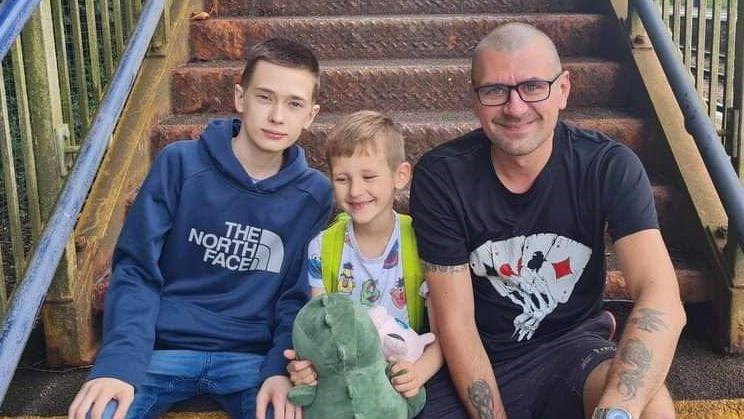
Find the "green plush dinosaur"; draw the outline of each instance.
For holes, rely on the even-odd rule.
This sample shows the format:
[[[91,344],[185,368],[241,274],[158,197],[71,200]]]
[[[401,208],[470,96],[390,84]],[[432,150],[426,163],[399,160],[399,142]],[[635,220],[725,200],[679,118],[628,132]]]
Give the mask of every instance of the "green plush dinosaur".
[[[303,406],[303,417],[310,419],[346,418],[363,419],[399,419],[410,418],[421,412],[425,402],[425,392],[423,387],[418,395],[409,399],[404,398],[395,390],[390,382],[388,365],[383,357],[378,334],[366,311],[347,297],[339,294],[324,294],[313,299],[297,314],[293,329],[293,345],[299,359],[309,359],[317,372],[317,386],[298,385],[289,392],[289,399],[296,405]]]

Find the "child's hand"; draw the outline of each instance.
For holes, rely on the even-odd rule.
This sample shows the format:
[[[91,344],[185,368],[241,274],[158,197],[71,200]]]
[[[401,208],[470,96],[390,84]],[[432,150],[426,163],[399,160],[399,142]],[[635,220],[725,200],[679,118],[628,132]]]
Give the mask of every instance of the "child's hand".
[[[411,398],[415,396],[419,393],[422,384],[420,382],[413,364],[404,360],[397,361],[392,359],[388,361],[394,362],[394,363],[391,369],[391,382],[396,391],[398,391],[404,398]]]
[[[301,385],[317,385],[317,374],[310,360],[297,360],[295,351],[290,349],[284,350],[284,356],[290,361],[287,367],[287,371],[289,372],[291,381],[294,386]]]
[[[256,399],[256,419],[265,419],[269,403],[273,406],[274,419],[302,419],[302,410],[300,406],[295,406],[289,401],[287,397],[291,384],[285,375],[276,375],[268,378],[264,381],[259,390]]]

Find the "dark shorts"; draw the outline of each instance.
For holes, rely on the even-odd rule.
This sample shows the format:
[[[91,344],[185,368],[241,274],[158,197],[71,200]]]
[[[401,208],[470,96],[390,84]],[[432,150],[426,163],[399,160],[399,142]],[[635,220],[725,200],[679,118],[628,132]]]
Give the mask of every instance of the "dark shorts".
[[[516,358],[493,365],[503,404],[510,419],[551,418],[584,418],[583,401],[584,384],[591,371],[602,362],[615,357],[615,345],[609,340],[614,330],[614,319],[609,312],[602,312],[554,341],[543,344]],[[447,368],[443,368],[426,383],[427,399],[426,406],[418,418],[444,419],[467,418],[466,412],[451,381]]]

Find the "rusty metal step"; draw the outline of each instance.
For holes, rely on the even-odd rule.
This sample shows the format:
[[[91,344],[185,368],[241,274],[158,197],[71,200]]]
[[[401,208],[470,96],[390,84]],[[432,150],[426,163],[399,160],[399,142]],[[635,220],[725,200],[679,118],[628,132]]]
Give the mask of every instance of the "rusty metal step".
[[[470,112],[403,112],[390,114],[400,124],[406,137],[407,159],[414,164],[422,154],[436,145],[455,138],[477,127],[477,120]],[[562,117],[569,122],[584,128],[602,131],[630,147],[643,158],[653,161],[654,154],[645,155],[650,138],[647,133],[652,130],[653,122],[648,116],[642,117],[626,111],[617,109],[575,108],[562,113]],[[232,114],[211,114],[207,115],[174,115],[167,118],[151,130],[152,156],[167,144],[180,139],[196,138],[210,119],[237,116]],[[309,130],[304,133],[299,142],[306,149],[309,162],[313,166],[326,171],[322,144],[328,132],[341,115],[337,114],[321,113]],[[656,184],[654,190],[658,211],[663,230],[668,225],[679,229],[679,216],[686,205],[684,196],[675,188],[666,184]],[[403,194],[398,201],[397,208],[403,212],[407,212],[407,197]]]
[[[372,16],[300,17],[260,18],[247,17],[217,18],[191,22],[190,30],[191,58],[197,61],[222,60],[242,60],[250,46],[266,38],[279,36],[303,41],[315,49],[321,60],[354,59],[454,58],[469,57],[472,49],[493,27],[509,22],[525,22],[540,28],[552,38],[562,56],[585,56],[616,57],[621,48],[608,48],[607,41],[612,39],[615,27],[608,16],[599,14],[519,14]]]
[[[405,135],[409,161],[415,163],[422,153],[436,145],[455,138],[477,127],[478,123],[474,115],[468,111],[447,111],[443,112],[389,112],[390,116],[401,125]],[[653,122],[650,116],[640,116],[622,109],[602,108],[586,108],[572,107],[561,114],[562,118],[581,127],[601,131],[627,145],[643,158],[653,159],[654,155],[645,155],[650,138],[648,132],[652,130]],[[210,119],[239,116],[235,114],[218,114],[172,115],[162,121],[151,130],[151,140],[153,156],[167,144],[179,139],[196,138]],[[327,133],[342,114],[326,112],[323,109],[309,129],[301,137],[300,142],[307,150],[311,164],[323,168],[322,145]]]
[[[431,14],[454,13],[503,13],[526,12],[544,13],[574,11],[597,11],[600,7],[599,2],[592,0],[465,0],[460,1],[446,0],[352,0],[344,1],[310,0],[301,1],[291,0],[205,0],[205,9],[214,15],[247,16],[295,16],[379,14],[406,14],[410,13]]]
[[[680,290],[681,300],[686,303],[697,303],[711,301],[712,297],[712,277],[714,273],[703,263],[694,263],[686,256],[676,255],[671,248],[670,250]],[[606,300],[633,301],[627,289],[625,279],[617,261],[616,255],[612,250],[612,245],[607,247],[607,273],[604,298]]]
[[[465,110],[471,107],[472,94],[469,86],[470,64],[468,59],[428,59],[424,60],[378,60],[326,61],[321,64],[321,90],[319,102],[324,112],[345,112],[363,109],[382,109],[388,111],[431,110]],[[207,63],[193,63],[174,70],[172,77],[172,100],[174,113],[213,113],[234,112],[233,87],[239,80],[243,64],[237,61],[216,61]],[[628,103],[632,93],[629,88],[629,76],[627,67],[621,62],[593,58],[577,57],[564,60],[563,68],[569,71],[574,82],[568,105],[583,107],[589,106],[622,107]]]

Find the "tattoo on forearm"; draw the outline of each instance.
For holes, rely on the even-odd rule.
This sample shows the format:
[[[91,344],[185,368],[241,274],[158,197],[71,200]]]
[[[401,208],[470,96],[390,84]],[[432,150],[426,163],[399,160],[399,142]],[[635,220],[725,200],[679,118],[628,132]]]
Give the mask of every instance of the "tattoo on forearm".
[[[647,332],[655,332],[664,329],[668,329],[667,325],[664,322],[661,317],[665,313],[649,308],[642,308],[638,310],[637,315],[630,319],[629,322],[635,324],[638,328]]]
[[[494,419],[493,402],[490,386],[483,380],[477,380],[472,382],[468,388],[468,395],[471,404],[477,413],[477,419]]]
[[[422,264],[425,272],[437,272],[450,273],[461,272],[469,269],[469,265],[465,264],[461,265],[450,266],[433,264],[428,262],[422,261]]]
[[[619,348],[618,353],[618,357],[623,366],[619,373],[617,387],[618,391],[624,396],[624,400],[627,401],[634,399],[637,395],[638,390],[643,386],[645,375],[649,369],[651,364],[652,354],[648,347],[638,338],[632,337]]]

